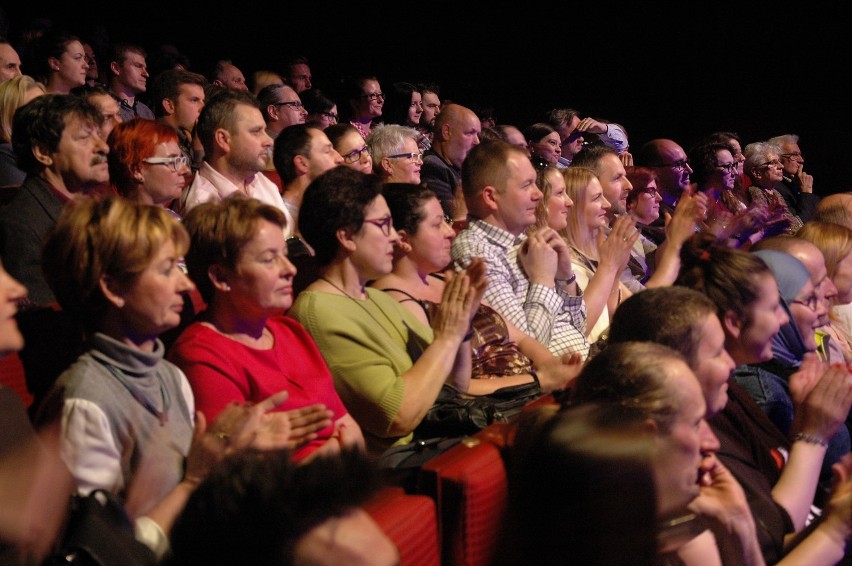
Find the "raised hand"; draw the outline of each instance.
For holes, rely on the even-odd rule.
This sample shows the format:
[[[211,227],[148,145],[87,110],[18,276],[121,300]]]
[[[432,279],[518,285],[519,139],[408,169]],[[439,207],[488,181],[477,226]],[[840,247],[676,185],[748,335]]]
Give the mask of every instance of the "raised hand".
[[[519,261],[530,282],[553,287],[559,265],[559,254],[548,242],[549,235],[552,229],[545,228],[535,232],[524,241],[518,252]]]
[[[809,392],[805,394],[804,399],[796,408],[792,430],[813,436],[828,441],[844,423],[852,406],[852,378],[848,368],[840,364],[832,364],[818,379]],[[808,381],[814,378],[806,376],[800,378],[797,372],[795,381],[802,381],[795,386],[797,390],[796,395],[800,397],[808,388]],[[791,382],[791,395],[793,395],[793,386]]]
[[[598,232],[598,240],[599,266],[615,265],[619,273],[625,269],[629,260],[632,247],[640,236],[639,231],[635,228],[635,223],[629,215],[623,215],[616,218],[612,223],[612,227],[608,235],[604,235],[602,230]]]

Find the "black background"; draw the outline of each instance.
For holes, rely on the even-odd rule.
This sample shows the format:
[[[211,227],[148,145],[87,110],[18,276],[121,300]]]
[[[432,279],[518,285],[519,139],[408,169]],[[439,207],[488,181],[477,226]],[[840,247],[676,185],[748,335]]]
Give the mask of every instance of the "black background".
[[[55,7],[16,4],[3,6],[9,19],[11,38],[34,17],[49,18],[55,25],[85,36],[98,26],[111,41],[131,41],[150,49],[162,42],[173,44],[190,57],[192,70],[205,74],[216,58],[231,58],[249,79],[253,70],[276,67],[296,52],[310,58],[315,87],[329,89],[345,74],[366,69],[376,74],[385,89],[396,80],[438,82],[443,98],[469,105],[492,105],[500,122],[524,126],[539,120],[550,107],[565,106],[579,109],[582,115],[609,119],[625,125],[634,149],[652,137],[670,137],[686,148],[703,135],[720,130],[738,131],[745,144],[783,133],[798,133],[807,171],[814,175],[817,194],[852,190],[852,123],[849,93],[852,10],[847,4],[819,8],[811,2],[741,4],[720,2],[631,4],[566,2],[549,3],[509,2],[508,10],[488,2],[315,2],[241,3],[231,0],[223,10],[206,3],[116,2],[108,4],[68,3]]]

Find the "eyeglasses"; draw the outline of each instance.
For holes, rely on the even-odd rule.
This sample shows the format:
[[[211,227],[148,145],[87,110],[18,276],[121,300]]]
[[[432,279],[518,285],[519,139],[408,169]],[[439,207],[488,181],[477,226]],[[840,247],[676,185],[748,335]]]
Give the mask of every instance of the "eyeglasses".
[[[799,152],[794,152],[792,153],[785,153],[780,155],[780,157],[788,159],[799,160],[803,160],[803,155]]]
[[[374,220],[366,219],[363,222],[372,224],[380,228],[382,232],[385,236],[390,236],[392,224],[392,216],[387,216],[386,218]]]
[[[356,149],[342,156],[346,163],[354,163],[360,160],[362,154],[365,153],[370,154],[369,147],[365,145],[365,146],[360,149]]]
[[[670,167],[681,172],[691,165],[690,164],[688,159],[682,159],[671,163],[661,164],[656,167]]]
[[[766,162],[765,162],[759,165],[759,167],[779,167],[783,165],[780,160],[776,159]]]
[[[805,306],[811,310],[815,312],[817,309],[819,300],[816,294],[812,293],[810,296],[805,299],[794,299],[789,302],[792,304],[799,304]]]
[[[274,106],[288,106],[292,108],[297,110],[301,110],[304,107],[301,101],[291,101],[289,102],[281,102],[273,103]]]
[[[338,121],[339,115],[335,113],[329,112],[321,112],[321,115],[327,118],[328,120],[336,123]]]
[[[731,162],[733,163],[725,164],[717,164],[716,166],[728,172],[729,173],[736,173],[738,167],[738,163],[736,162]]]
[[[176,172],[180,171],[184,167],[188,165],[188,157],[181,155],[183,156],[171,157],[151,157],[142,159],[143,162],[150,164],[159,164],[169,166]]]
[[[645,194],[653,197],[660,194],[657,188],[655,187],[648,187],[644,188],[638,190],[641,194]]]
[[[378,98],[382,98],[383,101],[385,97],[385,96],[383,92],[378,92],[376,93],[371,93],[362,95],[360,98],[367,98],[372,101],[376,101]]]
[[[409,152],[410,153],[405,153],[386,156],[389,158],[406,158],[411,160],[414,162],[423,162],[423,153],[419,153]]]

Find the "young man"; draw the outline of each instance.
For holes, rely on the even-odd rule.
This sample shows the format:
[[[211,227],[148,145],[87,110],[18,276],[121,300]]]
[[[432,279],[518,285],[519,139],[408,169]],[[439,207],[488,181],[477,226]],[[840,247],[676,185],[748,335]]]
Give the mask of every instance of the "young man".
[[[135,117],[154,119],[154,115],[150,108],[139,99],[139,95],[146,91],[149,76],[146,60],[146,52],[141,47],[128,44],[116,44],[112,50],[112,57],[109,67],[110,80],[109,85],[110,92],[120,106],[119,115],[122,121],[128,121]]]
[[[152,105],[157,119],[176,130],[178,134],[181,151],[188,159],[193,170],[198,170],[204,153],[193,146],[193,137],[198,119],[205,103],[205,90],[208,81],[201,74],[177,69],[170,69],[162,72],[154,79],[151,90]]]

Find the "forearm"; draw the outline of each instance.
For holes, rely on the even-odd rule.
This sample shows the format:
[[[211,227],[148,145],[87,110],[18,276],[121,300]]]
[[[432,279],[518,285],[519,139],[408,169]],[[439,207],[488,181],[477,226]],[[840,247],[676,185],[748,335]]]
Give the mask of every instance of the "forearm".
[[[198,484],[194,480],[184,479],[156,505],[145,516],[156,524],[168,538],[175,521],[182,511]],[[142,541],[148,544],[148,540]]]
[[[846,535],[841,534],[843,529],[838,529],[826,521],[822,523],[808,536],[776,564],[784,566],[796,566],[802,564],[837,564],[844,558],[846,542],[848,538],[849,528],[845,527]]]
[[[471,379],[467,392],[473,395],[487,395],[501,388],[517,385],[523,385],[536,381],[530,373],[515,375],[490,379]]]
[[[617,295],[618,289],[618,277],[619,273],[616,268],[602,265],[595,272],[584,291],[584,299],[586,306],[586,335],[588,336],[602,314],[604,310],[609,304],[613,294]]]
[[[677,550],[677,554],[686,566],[712,566],[717,565],[721,566],[722,562],[718,547],[715,538],[710,530],[706,530],[682,546]]]
[[[680,268],[680,255],[681,245],[666,240],[656,249],[656,258],[658,258],[655,269],[652,275],[645,284],[646,288],[662,287],[672,285],[677,278]]]
[[[826,448],[819,445],[800,440],[793,443],[788,460],[779,479],[772,490],[772,498],[788,512],[796,531],[801,530],[804,526],[812,504]]]

